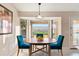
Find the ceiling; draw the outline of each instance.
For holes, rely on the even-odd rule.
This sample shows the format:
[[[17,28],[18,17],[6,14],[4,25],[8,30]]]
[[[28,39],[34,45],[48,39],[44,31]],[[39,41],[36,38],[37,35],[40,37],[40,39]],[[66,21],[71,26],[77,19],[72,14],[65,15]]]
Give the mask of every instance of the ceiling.
[[[42,3],[40,9],[42,11],[49,11],[47,12],[52,11],[79,11],[79,3]],[[38,3],[13,3],[14,7],[19,11],[22,12],[26,11],[27,12],[31,12],[38,11]]]

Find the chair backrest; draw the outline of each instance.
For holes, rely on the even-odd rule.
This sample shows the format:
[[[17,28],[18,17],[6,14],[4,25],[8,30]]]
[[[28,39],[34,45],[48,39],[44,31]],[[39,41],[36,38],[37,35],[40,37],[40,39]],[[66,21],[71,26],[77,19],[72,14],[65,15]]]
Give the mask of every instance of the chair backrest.
[[[21,43],[24,43],[23,38],[23,36],[22,35],[18,35],[17,38],[18,43],[18,47],[20,47]]]
[[[40,37],[39,36],[43,38],[43,34],[37,34],[36,37]]]
[[[57,44],[62,47],[63,42],[64,38],[64,36],[63,35],[59,35],[57,39]]]

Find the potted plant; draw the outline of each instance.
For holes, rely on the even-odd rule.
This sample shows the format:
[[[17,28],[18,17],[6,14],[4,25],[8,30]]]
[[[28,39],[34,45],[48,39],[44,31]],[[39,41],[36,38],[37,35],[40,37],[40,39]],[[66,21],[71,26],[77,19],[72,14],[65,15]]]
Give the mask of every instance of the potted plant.
[[[43,41],[43,37],[39,36],[37,38],[38,41]]]

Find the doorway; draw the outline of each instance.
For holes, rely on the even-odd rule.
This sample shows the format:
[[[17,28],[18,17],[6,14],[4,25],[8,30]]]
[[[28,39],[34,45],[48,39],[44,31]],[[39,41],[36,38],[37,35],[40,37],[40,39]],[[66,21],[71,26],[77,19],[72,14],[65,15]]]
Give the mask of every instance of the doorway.
[[[71,24],[70,29],[70,39],[72,40],[70,40],[72,44],[72,47],[75,48],[79,48],[79,18],[77,17],[71,17],[71,18],[70,22],[71,20],[70,26]]]
[[[51,30],[52,34],[52,39],[55,43],[57,40],[56,41],[57,36],[62,34],[61,31],[61,17],[55,17],[55,19],[54,17],[52,21],[51,19],[51,24],[52,22],[51,26],[52,32]]]
[[[31,36],[35,38],[36,38],[36,34],[39,33],[43,33],[44,34],[44,38],[52,38],[54,42],[55,40],[56,42],[56,37],[61,34],[61,17],[53,17],[48,19],[47,17],[48,20],[31,20],[31,28],[32,26],[31,30],[32,28],[32,32]]]
[[[43,34],[43,38],[48,38],[48,28],[49,30],[48,26],[49,27],[47,19],[45,22],[45,20],[39,21],[40,20],[36,21],[32,20],[34,21],[31,21],[32,25],[32,38],[35,38],[36,40],[36,34]]]

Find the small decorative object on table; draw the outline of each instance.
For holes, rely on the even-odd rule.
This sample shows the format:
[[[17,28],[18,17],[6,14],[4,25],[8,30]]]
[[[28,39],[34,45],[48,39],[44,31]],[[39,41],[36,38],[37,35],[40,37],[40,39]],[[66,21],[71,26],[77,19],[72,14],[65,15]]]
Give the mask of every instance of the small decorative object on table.
[[[37,34],[37,41],[43,41],[43,34]]]
[[[38,37],[37,38],[38,41],[43,41],[43,37],[40,36]]]

